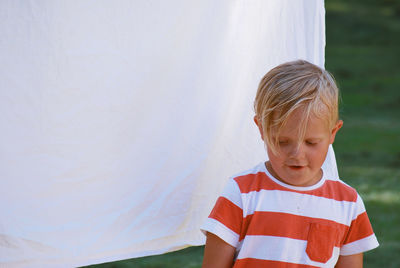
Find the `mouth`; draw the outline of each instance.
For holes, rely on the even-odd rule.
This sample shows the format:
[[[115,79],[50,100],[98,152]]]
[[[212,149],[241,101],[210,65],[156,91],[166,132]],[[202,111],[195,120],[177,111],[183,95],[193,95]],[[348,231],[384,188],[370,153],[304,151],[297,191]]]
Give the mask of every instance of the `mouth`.
[[[305,168],[305,166],[291,165],[287,166],[292,170],[297,170],[295,171],[300,170],[304,168]]]

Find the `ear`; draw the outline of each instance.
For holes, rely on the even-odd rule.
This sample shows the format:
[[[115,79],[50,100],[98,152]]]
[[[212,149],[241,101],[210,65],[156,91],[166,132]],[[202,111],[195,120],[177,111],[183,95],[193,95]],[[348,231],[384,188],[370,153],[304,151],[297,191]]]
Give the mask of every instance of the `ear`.
[[[333,143],[335,139],[335,137],[337,133],[343,125],[343,121],[342,120],[338,120],[338,121],[335,125],[331,132],[330,143],[330,144],[334,144]]]
[[[257,116],[254,116],[254,121],[258,128],[261,136],[261,138],[264,142],[264,135],[263,128],[261,122],[258,121]]]

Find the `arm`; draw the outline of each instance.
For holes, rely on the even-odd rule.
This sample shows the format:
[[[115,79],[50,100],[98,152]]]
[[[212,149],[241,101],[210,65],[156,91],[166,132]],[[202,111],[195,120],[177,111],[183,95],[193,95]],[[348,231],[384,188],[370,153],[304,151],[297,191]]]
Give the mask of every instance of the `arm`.
[[[207,238],[205,248],[202,268],[207,268],[211,267],[215,268],[232,267],[235,252],[235,248],[227,243],[217,236],[209,232],[208,231]]]
[[[361,253],[357,254],[344,256],[343,255],[339,256],[339,258],[337,263],[335,266],[335,268],[345,268],[349,267],[354,268],[362,268],[363,266],[363,253]]]

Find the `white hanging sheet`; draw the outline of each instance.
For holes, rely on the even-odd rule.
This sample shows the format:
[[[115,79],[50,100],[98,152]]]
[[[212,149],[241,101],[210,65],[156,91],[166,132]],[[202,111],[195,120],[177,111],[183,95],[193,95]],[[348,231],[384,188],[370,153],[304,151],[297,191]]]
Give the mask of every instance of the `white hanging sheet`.
[[[202,245],[205,239],[199,229],[229,176],[250,167],[267,158],[254,122],[252,104],[260,78],[272,67],[286,61],[301,58],[323,66],[325,37],[323,0],[225,0],[165,1],[157,0],[135,1],[62,1],[40,0],[24,1],[2,0],[0,7],[0,267],[72,267],[162,253],[192,245]],[[333,151],[330,149],[325,171],[338,176]]]

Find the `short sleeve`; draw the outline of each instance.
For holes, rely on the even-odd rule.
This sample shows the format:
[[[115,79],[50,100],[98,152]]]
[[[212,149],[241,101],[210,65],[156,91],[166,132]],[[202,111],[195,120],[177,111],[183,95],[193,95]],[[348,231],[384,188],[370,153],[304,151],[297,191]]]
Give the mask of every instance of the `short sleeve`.
[[[209,216],[201,228],[201,230],[205,235],[207,231],[216,235],[226,242],[236,248],[239,242],[240,234],[243,218],[243,214],[241,197],[241,193],[239,187],[234,179],[230,179],[225,187],[221,196],[217,199],[216,203]]]
[[[373,230],[362,200],[358,194],[351,223],[344,241],[340,251],[340,255],[351,255],[361,253],[375,248],[379,246],[379,244]]]

